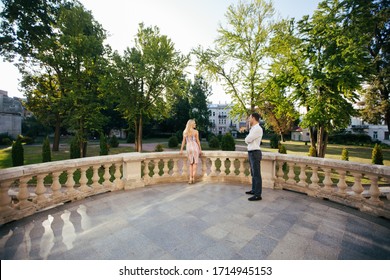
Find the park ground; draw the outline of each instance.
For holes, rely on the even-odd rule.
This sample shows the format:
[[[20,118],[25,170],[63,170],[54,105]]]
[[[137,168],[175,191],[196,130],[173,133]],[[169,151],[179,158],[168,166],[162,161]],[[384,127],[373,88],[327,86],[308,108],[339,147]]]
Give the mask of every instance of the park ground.
[[[349,155],[349,161],[362,163],[371,164],[371,160],[373,147],[361,146],[351,146],[332,144],[328,144],[326,155],[326,158],[340,160],[342,151],[343,148],[347,148]],[[24,145],[24,151],[25,165],[43,162],[42,161],[42,144],[37,141],[37,144],[28,145]],[[143,152],[153,152],[158,144],[162,145],[164,151],[180,151],[180,143],[177,148],[168,148],[168,139],[164,138],[152,138],[143,140]],[[303,142],[291,141],[281,142],[286,148],[287,154],[304,156],[308,156],[309,145]],[[0,146],[0,169],[12,167],[11,147]],[[56,161],[69,159],[69,148],[68,139],[64,139],[60,145],[60,151],[56,152],[52,152],[52,161]],[[110,148],[109,154],[116,154],[134,152],[134,144],[129,144],[124,141],[120,141],[118,148]],[[89,141],[87,151],[87,156],[98,156],[100,150],[99,141]],[[262,151],[267,152],[271,152],[278,153],[277,149],[270,148],[269,140],[264,139],[262,143]],[[390,147],[383,150],[384,165],[390,166]],[[246,146],[243,139],[236,139],[236,151],[246,151]],[[201,142],[202,150],[214,150],[209,148],[207,142],[204,138]]]

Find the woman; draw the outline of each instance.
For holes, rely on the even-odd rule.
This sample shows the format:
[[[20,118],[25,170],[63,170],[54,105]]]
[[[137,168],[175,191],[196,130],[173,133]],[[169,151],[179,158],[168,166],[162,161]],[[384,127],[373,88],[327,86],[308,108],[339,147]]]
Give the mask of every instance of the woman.
[[[195,120],[191,119],[187,122],[185,129],[183,133],[183,139],[181,147],[180,154],[184,153],[183,152],[184,145],[186,145],[186,149],[188,158],[190,165],[190,173],[189,184],[190,184],[194,183],[197,167],[199,156],[202,153],[199,138],[199,134],[197,130],[195,129],[196,125]]]

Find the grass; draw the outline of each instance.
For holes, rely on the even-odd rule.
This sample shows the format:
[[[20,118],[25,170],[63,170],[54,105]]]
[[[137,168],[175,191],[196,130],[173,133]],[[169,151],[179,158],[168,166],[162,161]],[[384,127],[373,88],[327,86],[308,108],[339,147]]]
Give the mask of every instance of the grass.
[[[349,146],[329,144],[326,153],[326,158],[333,159],[341,159],[341,152],[344,147],[348,149],[349,155],[349,161],[362,163],[371,164],[371,159],[372,147],[356,146]],[[24,149],[25,165],[43,162],[42,161],[42,144],[37,144],[35,145],[24,145]],[[302,142],[288,141],[281,143],[287,148],[287,154],[294,155],[307,156],[309,148],[309,146]],[[11,151],[11,147],[0,147],[0,169],[12,167]],[[60,151],[56,152],[52,152],[52,161],[57,161],[69,159],[69,145],[65,140],[60,146]],[[98,156],[100,150],[99,141],[89,141],[87,149],[87,156]],[[134,152],[134,148],[123,145],[125,141],[120,141],[119,147],[110,149],[109,153],[110,155],[130,152]],[[147,139],[143,141],[144,144],[159,143],[163,145],[165,150],[168,146],[168,140],[164,138],[160,138],[156,139]],[[384,165],[390,166],[390,148],[382,149],[384,158]],[[277,152],[277,150],[270,148],[269,140],[263,140],[261,148],[266,152]],[[243,139],[236,139],[236,145],[247,147]],[[203,139],[202,144],[202,150],[211,150],[208,146],[207,142]],[[180,142],[178,147],[173,150],[179,150],[181,143]]]

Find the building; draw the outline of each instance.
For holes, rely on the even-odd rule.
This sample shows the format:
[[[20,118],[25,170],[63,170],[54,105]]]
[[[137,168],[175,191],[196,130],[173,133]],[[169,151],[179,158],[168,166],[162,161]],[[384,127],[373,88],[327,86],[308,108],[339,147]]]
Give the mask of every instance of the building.
[[[229,104],[208,104],[208,108],[210,112],[209,120],[211,124],[211,132],[217,135],[223,135],[229,132],[235,137],[237,136],[237,132],[246,129],[247,123],[246,125],[246,120],[239,120],[230,116],[231,109]]]
[[[384,123],[379,125],[375,125],[366,123],[362,119],[357,117],[353,117],[351,120],[350,126],[346,129],[352,133],[361,133],[369,135],[372,139],[372,140],[376,140],[390,144],[388,143],[390,143],[388,127]]]
[[[310,136],[309,129],[305,128],[298,127],[298,128],[292,131],[291,132],[291,140],[294,141],[298,141],[309,142],[310,140]]]
[[[0,134],[7,134],[15,138],[22,133],[22,121],[24,109],[21,103],[18,99],[8,97],[7,91],[0,90]]]

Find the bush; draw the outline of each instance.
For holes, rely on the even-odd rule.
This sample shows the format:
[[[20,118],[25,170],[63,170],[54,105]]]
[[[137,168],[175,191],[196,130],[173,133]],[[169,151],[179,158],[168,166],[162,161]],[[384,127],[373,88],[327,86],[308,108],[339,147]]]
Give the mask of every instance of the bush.
[[[48,137],[47,136],[43,142],[42,149],[42,162],[51,162],[51,155],[50,142]]]
[[[372,152],[372,163],[374,164],[383,165],[383,155],[381,146],[379,144],[375,144],[375,146]]]
[[[77,137],[73,137],[70,144],[70,159],[74,159],[82,157],[81,156],[80,147],[80,143]]]
[[[35,142],[33,138],[28,136],[20,136],[21,138],[21,143],[25,143],[27,145],[33,144]]]
[[[8,135],[8,133],[0,133],[0,145],[2,145],[11,146],[12,144],[12,140],[13,140],[11,136]]]
[[[275,134],[273,134],[270,139],[270,147],[274,149],[280,148],[279,147],[279,142],[280,144],[279,137],[279,136]]]
[[[169,138],[168,143],[168,147],[171,148],[176,148],[178,146],[179,142],[177,136],[173,136]]]
[[[221,143],[221,149],[224,151],[235,151],[235,141],[233,137],[230,133],[226,133],[222,138]]]
[[[164,150],[162,144],[157,144],[155,148],[155,152],[163,152]]]
[[[110,147],[117,148],[119,146],[119,142],[116,136],[117,135],[114,135],[110,138],[109,143]]]
[[[181,143],[183,139],[183,132],[184,131],[180,130],[176,132],[175,135],[176,136],[179,143]]]
[[[107,142],[107,139],[104,134],[100,134],[100,156],[108,155],[109,149]]]
[[[282,154],[287,154],[287,151],[285,146],[280,144],[279,147],[279,153]]]
[[[16,141],[13,142],[12,147],[12,162],[14,167],[19,166],[23,166],[24,162],[24,151],[21,140],[21,137],[18,137]]]
[[[311,146],[310,145],[308,156],[312,157],[316,157],[317,155],[317,153],[315,147]]]
[[[216,136],[212,136],[208,142],[210,148],[214,149],[218,149],[220,145],[218,138]]]
[[[135,142],[135,134],[133,132],[129,132],[127,136],[127,141],[125,142],[130,143],[134,144]]]
[[[328,143],[331,144],[352,145],[372,144],[372,140],[370,136],[366,134],[343,133],[342,133],[331,135],[330,135],[328,139]]]
[[[349,161],[349,153],[347,149],[345,148],[342,149],[341,159],[345,161]]]

